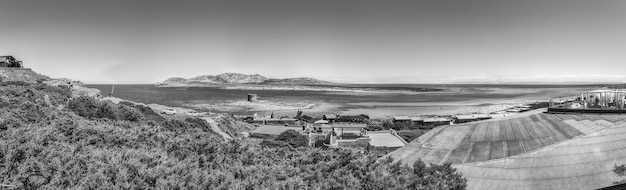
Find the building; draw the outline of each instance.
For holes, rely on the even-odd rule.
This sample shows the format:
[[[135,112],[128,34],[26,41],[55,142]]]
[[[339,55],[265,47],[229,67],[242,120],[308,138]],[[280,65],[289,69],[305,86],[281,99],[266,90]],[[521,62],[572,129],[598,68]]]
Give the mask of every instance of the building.
[[[337,115],[333,114],[326,114],[321,117],[323,118],[321,119],[326,120],[330,122],[334,122],[338,117]]]
[[[604,89],[600,90],[596,90],[583,92],[578,96],[565,97],[552,99],[550,101],[548,111],[553,112],[586,112],[593,113],[591,112],[600,113],[622,113],[626,112],[626,89]]]
[[[431,125],[436,126],[443,125],[447,125],[451,124],[452,119],[441,117],[436,117],[432,118],[424,118],[423,122],[425,126],[426,125]]]
[[[409,118],[411,123],[412,124],[419,125],[423,125],[424,123],[424,118],[420,117],[411,117]]]
[[[248,94],[247,100],[250,102],[256,102],[258,101],[258,97],[257,94]]]
[[[454,122],[457,123],[463,123],[477,121],[481,120],[490,119],[491,117],[490,115],[486,114],[469,114],[465,115],[455,115],[454,118]]]
[[[16,59],[12,56],[8,55],[9,56],[0,56],[0,67],[7,67],[22,68],[22,62]]]
[[[412,119],[407,116],[393,116],[393,123],[396,124],[410,124]]]

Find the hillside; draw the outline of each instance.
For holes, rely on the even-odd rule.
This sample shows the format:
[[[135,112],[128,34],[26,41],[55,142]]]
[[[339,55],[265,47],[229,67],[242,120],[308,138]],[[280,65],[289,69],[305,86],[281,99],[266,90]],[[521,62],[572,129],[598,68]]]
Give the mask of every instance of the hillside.
[[[466,181],[451,165],[426,165],[420,161],[412,163],[413,169],[405,164],[394,164],[392,159],[380,161],[374,156],[341,149],[326,149],[296,146],[291,140],[267,140],[237,139],[226,141],[212,130],[212,126],[201,118],[172,119],[164,118],[149,107],[125,101],[117,103],[95,97],[75,95],[70,88],[75,85],[66,86],[64,79],[47,83],[31,83],[23,81],[0,81],[0,177],[0,184],[3,188],[16,189],[464,189]],[[238,123],[231,119],[216,121],[224,127]]]
[[[250,85],[322,85],[333,84],[333,83],[316,79],[303,77],[301,78],[291,78],[281,79],[267,78],[263,76],[257,74],[249,75],[237,73],[223,73],[218,75],[204,75],[191,78],[187,79],[179,77],[170,78],[162,82],[155,84],[158,86],[207,86],[247,84]]]
[[[48,77],[35,72],[30,69],[24,68],[18,68],[0,67],[0,81],[22,81],[30,83],[35,83],[43,81],[50,80],[50,78]]]

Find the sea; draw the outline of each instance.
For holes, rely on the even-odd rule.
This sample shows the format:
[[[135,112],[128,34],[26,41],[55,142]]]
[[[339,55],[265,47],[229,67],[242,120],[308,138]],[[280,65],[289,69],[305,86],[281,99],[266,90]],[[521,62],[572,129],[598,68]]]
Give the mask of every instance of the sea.
[[[469,85],[461,84],[357,84],[348,86],[354,89],[364,89],[388,91],[398,90],[412,93],[368,93],[353,91],[288,90],[256,90],[224,89],[205,87],[158,87],[152,84],[141,84],[115,85],[105,84],[91,84],[86,87],[99,89],[104,96],[112,92],[114,97],[147,104],[158,104],[175,107],[181,107],[195,109],[199,111],[226,112],[239,115],[280,113],[286,115],[294,115],[298,109],[310,115],[317,115],[335,113],[355,115],[364,114],[376,118],[381,118],[399,115],[413,116],[420,115],[442,115],[472,113],[491,112],[504,107],[531,102],[544,101],[561,96],[569,96],[584,90],[600,87],[596,85],[496,85],[489,84],[483,85],[473,84]],[[246,103],[248,94],[257,94],[260,103],[251,105]],[[311,107],[297,107],[304,105],[314,105]]]

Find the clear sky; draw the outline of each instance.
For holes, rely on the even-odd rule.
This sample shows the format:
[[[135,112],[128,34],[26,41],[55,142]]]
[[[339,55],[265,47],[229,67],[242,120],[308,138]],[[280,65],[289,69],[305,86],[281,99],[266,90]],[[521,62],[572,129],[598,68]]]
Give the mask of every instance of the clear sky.
[[[24,61],[25,66],[52,77],[65,77],[89,83],[153,83],[175,76],[188,78],[199,75],[236,72],[280,78],[304,76],[339,82],[378,83],[418,83],[492,81],[548,81],[593,79],[599,81],[626,82],[626,0],[460,0],[279,0],[164,1],[150,0],[0,0],[0,54],[11,54]]]

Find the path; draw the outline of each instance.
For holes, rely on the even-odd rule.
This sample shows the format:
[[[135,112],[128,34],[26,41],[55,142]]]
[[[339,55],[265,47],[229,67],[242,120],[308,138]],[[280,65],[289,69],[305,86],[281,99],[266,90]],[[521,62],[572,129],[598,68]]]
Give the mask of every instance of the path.
[[[220,135],[226,140],[232,140],[233,138],[231,136],[220,129],[216,121],[212,118],[206,117],[201,118],[208,122],[212,129],[214,131]]]

